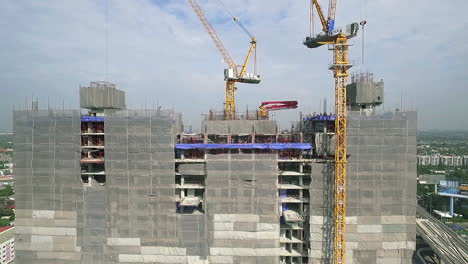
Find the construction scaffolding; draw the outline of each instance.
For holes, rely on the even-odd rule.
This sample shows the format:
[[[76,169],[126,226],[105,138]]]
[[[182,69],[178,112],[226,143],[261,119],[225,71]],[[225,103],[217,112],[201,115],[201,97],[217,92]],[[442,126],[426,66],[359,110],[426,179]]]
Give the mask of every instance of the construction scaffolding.
[[[78,201],[81,196],[82,188],[80,176],[80,112],[75,110],[24,110],[22,111],[14,111],[14,146],[16,215],[16,263],[37,263],[38,258],[45,263],[51,261],[80,258],[80,249],[77,245],[77,231],[79,227],[77,223],[76,208],[80,205]]]
[[[348,150],[349,158],[348,163],[347,212],[347,263],[374,263],[378,260],[393,263],[411,263],[412,254],[415,248],[416,228],[415,218],[416,198],[416,112],[394,112],[378,114],[370,114],[363,112],[350,112],[348,116]],[[328,254],[330,247],[328,238],[332,232],[330,222],[332,215],[329,211],[330,206],[327,202],[330,192],[333,188],[333,184],[329,184],[333,170],[324,164],[315,164],[312,168],[312,178],[315,183],[311,188],[311,242],[312,260],[331,264],[331,258]]]
[[[221,154],[223,155],[208,155],[206,164],[207,174],[207,185],[206,192],[208,227],[209,234],[208,241],[210,248],[210,254],[218,259],[217,263],[221,263],[220,258],[229,263],[278,263],[280,253],[279,238],[279,214],[276,191],[277,171],[277,155]]]
[[[105,113],[106,142],[106,172],[108,176],[107,186],[109,199],[109,218],[112,225],[109,237],[122,238],[140,238],[142,243],[149,243],[155,246],[177,246],[176,221],[174,199],[175,170],[174,159],[175,128],[174,113],[166,110],[125,110],[112,113]]]
[[[16,179],[16,227],[17,263],[177,263],[268,263],[281,264],[304,263],[331,263],[333,259],[334,190],[333,115],[315,115],[306,117],[290,131],[282,133],[274,120],[203,120],[200,134],[184,134],[181,116],[168,109],[128,110],[92,108],[84,116],[77,110],[36,110],[14,112],[15,146],[14,158]],[[348,149],[347,236],[347,263],[410,263],[415,244],[416,112],[377,113],[361,111],[348,114]]]

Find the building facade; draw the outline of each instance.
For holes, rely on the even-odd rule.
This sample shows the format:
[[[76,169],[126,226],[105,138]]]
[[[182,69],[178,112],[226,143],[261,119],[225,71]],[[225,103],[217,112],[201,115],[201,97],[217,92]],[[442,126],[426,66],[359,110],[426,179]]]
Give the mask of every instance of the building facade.
[[[14,263],[15,257],[15,227],[11,226],[8,226],[4,227],[0,227],[0,263],[3,264]]]

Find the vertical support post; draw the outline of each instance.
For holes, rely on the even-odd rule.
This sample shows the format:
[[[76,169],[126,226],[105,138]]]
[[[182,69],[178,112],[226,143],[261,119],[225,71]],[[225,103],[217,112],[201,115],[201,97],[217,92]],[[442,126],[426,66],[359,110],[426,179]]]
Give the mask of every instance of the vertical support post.
[[[453,218],[454,214],[454,198],[452,195],[450,198],[450,214]]]

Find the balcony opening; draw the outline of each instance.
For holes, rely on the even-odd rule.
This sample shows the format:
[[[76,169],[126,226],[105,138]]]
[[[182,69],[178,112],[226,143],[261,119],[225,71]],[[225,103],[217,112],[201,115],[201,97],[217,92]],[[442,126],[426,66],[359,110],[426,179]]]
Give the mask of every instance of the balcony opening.
[[[94,175],[94,180],[100,184],[102,185],[105,184],[106,180],[106,176],[104,175]]]

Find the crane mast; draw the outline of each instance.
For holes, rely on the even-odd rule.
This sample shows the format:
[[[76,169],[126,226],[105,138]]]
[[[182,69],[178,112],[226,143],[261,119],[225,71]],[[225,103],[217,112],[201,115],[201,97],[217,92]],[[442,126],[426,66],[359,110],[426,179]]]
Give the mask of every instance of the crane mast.
[[[343,30],[334,30],[334,25],[336,10],[336,0],[329,0],[328,18],[326,19],[317,0],[311,0],[311,5],[316,7],[323,28],[323,32],[316,36],[306,38],[303,44],[310,48],[316,48],[325,44],[331,45],[333,53],[333,63],[329,68],[333,73],[335,81],[335,153],[334,202],[334,242],[333,255],[335,264],[342,264],[346,263],[346,239],[346,194],[347,164],[347,133],[346,129],[347,125],[346,85],[349,74],[349,70],[352,66],[349,60],[348,51],[349,46],[348,39],[356,36],[358,28],[357,23],[350,24]]]
[[[347,138],[347,133],[346,129],[347,125],[346,87],[349,74],[348,70],[351,66],[348,57],[348,40],[346,36],[338,36],[334,45],[333,51],[334,55],[334,62],[331,68],[334,74],[335,82],[335,113],[336,117],[335,122],[335,165],[334,196],[334,263],[345,264],[346,249],[345,245],[346,227],[346,204],[347,152],[346,144]]]
[[[235,106],[235,98],[236,82],[244,83],[257,84],[261,81],[260,75],[257,75],[256,70],[256,52],[257,40],[240,22],[236,17],[232,17],[237,24],[242,28],[251,39],[249,51],[243,64],[241,65],[239,70],[237,65],[231,57],[218,36],[216,32],[208,21],[203,11],[196,0],[188,0],[189,3],[213,41],[223,57],[224,61],[228,64],[229,68],[224,70],[224,80],[226,81],[225,94],[225,111],[224,115],[226,120],[234,120],[236,111]],[[255,54],[255,70],[253,74],[246,72],[248,64],[253,53]]]

